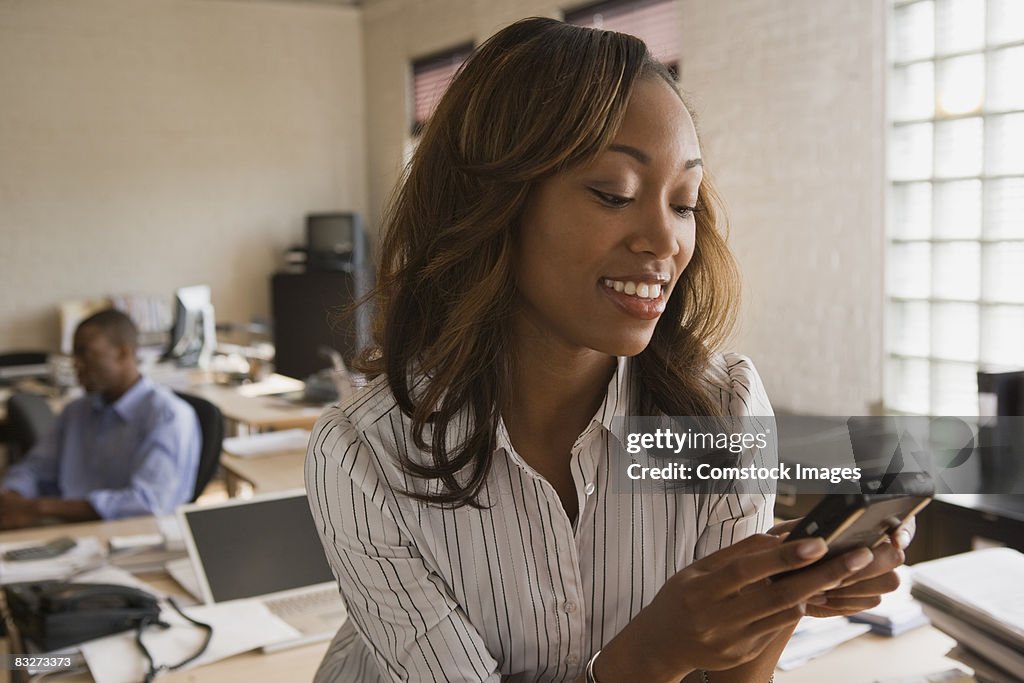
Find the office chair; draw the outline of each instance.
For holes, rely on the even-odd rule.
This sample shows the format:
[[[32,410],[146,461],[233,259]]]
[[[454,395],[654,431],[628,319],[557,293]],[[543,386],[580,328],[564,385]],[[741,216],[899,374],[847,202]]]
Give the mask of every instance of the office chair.
[[[24,457],[36,442],[51,429],[55,420],[55,416],[46,398],[38,394],[26,392],[16,392],[7,400],[7,421],[8,465],[13,464]]]
[[[202,398],[187,393],[175,392],[177,396],[188,403],[196,413],[199,421],[202,438],[200,457],[193,496],[191,502],[195,501],[201,494],[215,473],[219,463],[224,435],[224,420],[221,411],[212,403]]]

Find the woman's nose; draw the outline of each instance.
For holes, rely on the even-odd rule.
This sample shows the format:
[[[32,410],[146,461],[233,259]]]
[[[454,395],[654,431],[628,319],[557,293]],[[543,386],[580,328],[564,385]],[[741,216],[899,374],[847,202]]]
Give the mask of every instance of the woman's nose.
[[[688,225],[670,206],[663,207],[652,207],[647,210],[637,214],[637,223],[629,241],[629,246],[635,253],[648,253],[660,260],[673,257],[679,253],[681,243],[684,236],[682,230],[692,230],[692,225]]]

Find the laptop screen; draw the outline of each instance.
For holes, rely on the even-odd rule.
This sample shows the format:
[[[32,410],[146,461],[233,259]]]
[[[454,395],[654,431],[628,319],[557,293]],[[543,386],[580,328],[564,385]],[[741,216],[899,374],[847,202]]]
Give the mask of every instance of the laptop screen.
[[[206,576],[214,602],[253,597],[334,581],[316,530],[305,495],[299,495],[258,500],[242,504],[194,508],[184,513]]]

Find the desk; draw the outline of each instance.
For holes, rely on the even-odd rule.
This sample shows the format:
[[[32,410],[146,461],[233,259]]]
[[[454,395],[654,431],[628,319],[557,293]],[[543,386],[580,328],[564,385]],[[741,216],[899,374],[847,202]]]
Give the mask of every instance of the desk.
[[[298,428],[311,429],[324,407],[291,403],[277,396],[267,394],[301,391],[305,387],[303,382],[274,373],[258,383],[238,385],[221,385],[213,383],[211,373],[200,370],[161,366],[148,369],[148,375],[152,381],[206,399],[218,407],[227,419],[245,430],[252,429],[256,431]]]
[[[257,431],[266,430],[276,430],[296,428],[311,429],[325,407],[289,403],[280,397],[272,396],[248,396],[239,392],[242,387],[202,384],[191,386],[183,390],[206,399],[218,407],[227,419]]]
[[[894,639],[868,634],[847,642],[828,654],[792,671],[776,671],[775,683],[867,683],[913,675],[921,675],[956,667],[956,663],[943,655],[953,646],[953,640],[928,625]],[[197,683],[239,683],[258,680],[310,681],[328,645],[324,642],[267,655],[257,651],[238,655],[212,664],[187,671],[170,673],[160,677],[161,681],[189,681]],[[92,522],[22,530],[0,533],[0,542],[49,539],[64,535],[76,537],[95,536],[103,540],[118,535],[146,534],[159,532],[152,516],[108,522]],[[161,573],[141,574],[139,578],[166,592],[181,594],[182,590],[167,574]],[[61,681],[86,682],[92,680],[88,674],[60,677]]]
[[[240,426],[258,431],[297,428],[311,429],[325,406],[291,403],[277,396],[269,395],[259,395],[260,386],[256,384],[238,385],[220,385],[213,383],[210,373],[200,370],[161,365],[146,369],[144,374],[154,382],[172,389],[196,395],[209,401],[218,407],[227,419]],[[274,374],[258,384],[278,388],[278,393],[302,391],[304,382],[280,375]],[[0,425],[6,424],[6,399],[10,392],[5,388],[0,391]],[[55,413],[59,413],[67,400],[63,398],[51,398],[49,402]]]
[[[234,495],[238,479],[248,483],[256,493],[264,493],[304,487],[304,469],[305,449],[298,449],[254,457],[241,457],[222,451],[220,462],[228,476],[228,487],[229,495]]]
[[[969,671],[965,666],[944,656],[954,646],[955,641],[931,626],[925,625],[895,638],[890,638],[871,633],[863,635],[841,645],[831,652],[791,671],[777,671],[774,678],[777,683],[869,683],[930,674],[953,668]]]
[[[161,675],[159,681],[202,683],[247,683],[260,680],[311,681],[328,645],[327,641],[319,643],[268,654],[257,651],[241,654],[198,668]],[[153,517],[141,517],[134,519],[64,525],[0,533],[0,542],[12,542],[22,540],[45,540],[65,535],[76,537],[95,536],[103,540],[119,535],[159,533]],[[140,574],[139,578],[166,592],[180,595],[184,592],[169,576],[162,572],[154,574]],[[60,681],[84,683],[93,680],[89,674],[59,676]]]

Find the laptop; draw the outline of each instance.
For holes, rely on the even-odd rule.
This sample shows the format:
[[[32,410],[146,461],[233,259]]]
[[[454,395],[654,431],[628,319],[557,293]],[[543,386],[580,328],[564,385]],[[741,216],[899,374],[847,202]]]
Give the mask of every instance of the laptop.
[[[203,505],[191,504],[180,507],[177,512],[191,563],[194,570],[203,601],[212,604],[239,599],[256,599],[264,603],[269,610],[302,634],[300,638],[267,646],[265,652],[331,639],[347,618],[346,609],[327,561],[311,515],[304,489]]]

